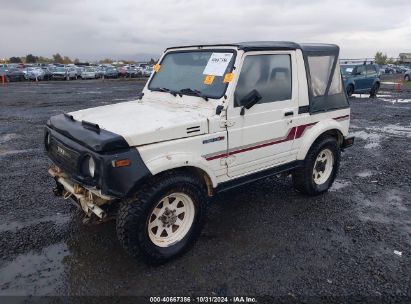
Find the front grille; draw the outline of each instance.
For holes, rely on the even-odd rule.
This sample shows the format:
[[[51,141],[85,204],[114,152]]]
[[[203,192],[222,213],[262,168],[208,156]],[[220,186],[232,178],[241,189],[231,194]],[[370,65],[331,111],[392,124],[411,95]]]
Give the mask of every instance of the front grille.
[[[51,137],[50,145],[48,150],[50,157],[57,165],[63,169],[68,173],[76,173],[78,169],[79,153],[67,147],[58,141],[53,137]]]

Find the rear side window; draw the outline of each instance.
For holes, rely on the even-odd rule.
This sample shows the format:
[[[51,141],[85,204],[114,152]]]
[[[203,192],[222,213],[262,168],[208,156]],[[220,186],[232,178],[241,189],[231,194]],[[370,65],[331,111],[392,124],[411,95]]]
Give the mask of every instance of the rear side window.
[[[308,56],[308,62],[311,75],[311,84],[312,92],[313,96],[323,96],[325,93],[330,76],[334,58],[334,56]]]
[[[291,99],[292,90],[291,69],[291,60],[290,55],[284,54],[278,54],[274,55],[249,55],[245,58],[234,95],[234,103],[235,107],[243,106],[242,101],[243,97],[255,89],[258,91],[262,98],[258,103],[266,103]]]
[[[355,71],[356,73],[356,75],[366,75],[366,67],[364,66],[358,66]]]
[[[367,65],[366,67],[366,71],[368,75],[375,75],[376,73],[376,71],[375,66],[371,65]]]

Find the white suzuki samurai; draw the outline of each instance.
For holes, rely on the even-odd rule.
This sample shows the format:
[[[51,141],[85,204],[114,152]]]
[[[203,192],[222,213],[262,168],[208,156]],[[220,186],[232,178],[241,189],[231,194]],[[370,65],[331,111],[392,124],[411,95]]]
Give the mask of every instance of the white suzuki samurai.
[[[117,236],[125,250],[133,256],[141,256],[151,263],[161,263],[186,251],[198,237],[205,218],[208,198],[221,191],[284,172],[292,173],[294,187],[301,193],[315,195],[327,191],[333,183],[339,167],[341,150],[353,144],[354,138],[348,136],[350,109],[342,82],[338,58],[339,46],[326,44],[298,44],[291,42],[247,42],[232,44],[183,46],[166,49],[138,100],[87,109],[51,117],[45,129],[45,148],[53,163],[49,171],[57,183],[54,193],[74,200],[89,217],[106,218],[116,215]]]

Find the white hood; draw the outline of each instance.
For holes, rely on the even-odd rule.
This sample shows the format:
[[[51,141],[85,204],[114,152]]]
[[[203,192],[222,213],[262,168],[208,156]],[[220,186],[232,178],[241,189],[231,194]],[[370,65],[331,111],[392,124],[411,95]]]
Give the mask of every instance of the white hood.
[[[165,102],[131,101],[127,102],[110,105],[87,109],[69,113],[76,120],[80,121],[84,120],[93,123],[98,124],[100,128],[123,136],[130,146],[135,146],[175,139],[204,134],[208,132],[208,127],[207,118],[209,114],[209,109],[194,107],[191,108],[180,104],[172,104]]]

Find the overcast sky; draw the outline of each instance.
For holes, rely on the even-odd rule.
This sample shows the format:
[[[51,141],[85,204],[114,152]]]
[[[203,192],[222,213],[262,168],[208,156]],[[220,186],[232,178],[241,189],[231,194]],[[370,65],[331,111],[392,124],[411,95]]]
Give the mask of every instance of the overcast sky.
[[[0,0],[0,28],[1,32],[0,57],[23,56],[29,53],[36,55],[50,56],[55,52],[84,60],[101,59],[106,57],[142,60],[151,57],[157,58],[167,46],[201,43],[225,43],[252,40],[287,40],[299,42],[314,42],[337,43],[341,48],[341,58],[373,57],[376,51],[382,51],[390,56],[397,57],[400,52],[411,52],[411,0],[342,0],[336,1],[314,0],[221,0],[217,1],[183,0],[154,0],[148,1],[126,0]]]

